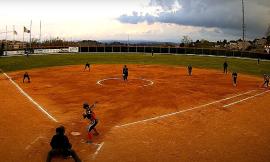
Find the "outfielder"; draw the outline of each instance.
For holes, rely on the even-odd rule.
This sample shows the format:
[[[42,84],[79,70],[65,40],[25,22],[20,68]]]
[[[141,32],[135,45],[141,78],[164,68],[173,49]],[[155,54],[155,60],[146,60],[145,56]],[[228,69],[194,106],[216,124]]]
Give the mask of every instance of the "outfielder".
[[[223,65],[224,73],[227,74],[228,64],[226,60]]]

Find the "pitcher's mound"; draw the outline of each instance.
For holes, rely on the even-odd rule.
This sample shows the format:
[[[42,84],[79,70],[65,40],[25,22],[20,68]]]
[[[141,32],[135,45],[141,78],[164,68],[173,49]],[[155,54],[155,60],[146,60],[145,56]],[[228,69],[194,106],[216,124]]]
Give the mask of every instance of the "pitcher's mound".
[[[150,80],[142,78],[133,78],[129,79],[126,81],[125,81],[121,78],[104,78],[106,79],[98,80],[97,83],[98,84],[102,86],[120,86],[127,85],[137,87],[141,87],[150,86],[154,84],[154,82]]]

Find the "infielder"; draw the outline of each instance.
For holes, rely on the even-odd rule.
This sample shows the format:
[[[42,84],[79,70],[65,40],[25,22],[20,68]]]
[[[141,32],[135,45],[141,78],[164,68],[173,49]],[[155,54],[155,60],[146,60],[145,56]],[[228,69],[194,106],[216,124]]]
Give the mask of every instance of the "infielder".
[[[190,77],[192,74],[192,66],[190,65],[188,65],[188,73]]]
[[[90,70],[90,64],[87,62],[85,65],[84,72],[88,67],[89,72]]]
[[[29,84],[30,82],[30,77],[28,73],[29,72],[25,72],[23,76],[23,84],[26,78],[27,79]]]
[[[123,72],[123,80],[127,80],[128,76],[128,69],[126,65],[124,65],[123,70],[122,74]]]
[[[269,87],[269,75],[265,74],[264,75],[264,80],[263,87]]]

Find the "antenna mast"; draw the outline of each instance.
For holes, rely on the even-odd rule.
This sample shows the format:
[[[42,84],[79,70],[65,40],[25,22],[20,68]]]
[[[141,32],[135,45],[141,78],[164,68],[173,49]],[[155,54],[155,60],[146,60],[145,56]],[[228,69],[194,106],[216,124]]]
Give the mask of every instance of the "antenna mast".
[[[243,33],[242,38],[243,42],[245,42],[245,32],[246,28],[245,23],[245,13],[244,0],[242,0],[242,33],[243,31],[242,35]]]
[[[40,21],[40,28],[39,39],[40,44],[41,42],[41,19]]]

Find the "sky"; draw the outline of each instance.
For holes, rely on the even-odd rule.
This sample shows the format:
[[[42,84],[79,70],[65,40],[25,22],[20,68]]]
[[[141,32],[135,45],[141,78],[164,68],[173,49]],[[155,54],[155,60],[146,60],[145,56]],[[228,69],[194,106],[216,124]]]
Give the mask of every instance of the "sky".
[[[126,39],[135,40],[164,41],[180,42],[184,35],[188,35],[193,41],[205,39],[210,41],[225,40],[236,40],[242,37],[242,5],[241,0],[45,0],[0,0],[0,32],[6,32],[6,25],[9,31],[13,31],[13,27],[19,33],[15,37],[16,40],[23,40],[23,27],[30,29],[30,23],[32,19],[32,37],[39,39],[40,22],[41,20],[41,40],[57,38],[56,37],[67,40],[128,40]],[[251,39],[265,36],[266,29],[270,23],[270,0],[244,0],[245,6],[246,38]],[[13,36],[12,32],[7,34],[8,39],[12,40]],[[0,39],[5,39],[6,34],[0,33]],[[29,39],[29,34],[25,33],[24,36],[25,40]]]

